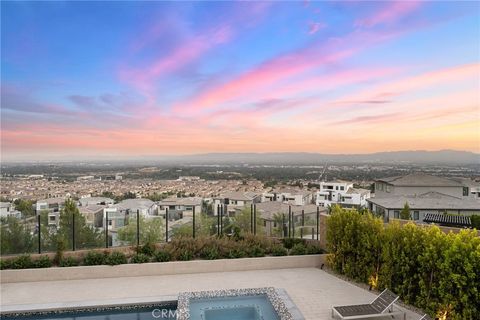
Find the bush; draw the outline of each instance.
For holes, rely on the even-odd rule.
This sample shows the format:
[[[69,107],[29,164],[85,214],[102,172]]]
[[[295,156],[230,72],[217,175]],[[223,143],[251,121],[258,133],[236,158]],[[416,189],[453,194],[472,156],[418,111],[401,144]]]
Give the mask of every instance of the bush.
[[[11,265],[9,266],[13,269],[22,269],[33,268],[34,266],[34,264],[30,256],[31,255],[22,255],[20,256],[15,258],[11,260]]]
[[[473,215],[472,217],[471,215],[471,219],[472,227],[478,230],[480,230],[480,215]]]
[[[106,256],[104,253],[100,252],[93,251],[89,251],[85,256],[83,262],[83,264],[87,266],[98,265],[103,265],[105,264]]]
[[[306,254],[321,254],[325,252],[317,245],[313,244],[307,244],[306,249]]]
[[[52,262],[48,256],[41,256],[41,257],[33,261],[33,267],[36,268],[48,268],[52,266]]]
[[[284,247],[281,245],[275,245],[277,246],[273,246],[271,252],[273,256],[284,256],[288,255],[288,250]]]
[[[294,245],[299,244],[305,244],[305,240],[304,239],[296,238],[283,238],[282,241],[285,248],[289,249],[293,248]]]
[[[290,250],[290,255],[304,255],[307,253],[307,249],[306,246],[300,243],[296,243]]]
[[[122,252],[117,251],[113,251],[113,252],[106,256],[105,260],[106,264],[114,266],[113,265],[127,264],[128,262],[126,255]]]
[[[247,254],[244,250],[236,248],[229,250],[227,254],[227,258],[232,259],[240,258],[244,258],[248,255]]]
[[[134,255],[131,260],[132,263],[145,263],[150,262],[150,257],[144,254],[140,253],[139,253],[135,255]]]
[[[61,260],[59,264],[60,267],[70,267],[77,266],[79,265],[79,261],[76,258],[72,257],[66,257]]]
[[[200,257],[207,260],[213,260],[218,259],[220,258],[219,249],[215,246],[204,247],[200,253]]]
[[[178,260],[183,261],[188,261],[193,259],[193,253],[191,251],[187,250],[183,251],[185,252],[180,253],[179,257],[178,255]]]
[[[166,262],[171,261],[172,258],[170,253],[166,251],[160,250],[162,251],[158,251],[154,252],[153,257],[153,261],[158,262]]]
[[[0,260],[0,270],[7,269],[11,269],[12,267],[12,260],[8,259],[4,259]]]
[[[264,257],[265,255],[265,250],[260,247],[261,246],[256,245],[254,246],[253,246],[249,252],[249,256],[252,257]]]
[[[140,253],[148,256],[152,256],[154,254],[155,250],[155,245],[151,243],[145,243],[144,245],[139,247],[137,251],[137,253]]]
[[[332,254],[329,263],[334,270],[351,278],[372,284],[379,290],[387,287],[400,296],[402,300],[426,311],[432,316],[436,316],[438,311],[450,309],[447,319],[480,319],[480,299],[478,299],[480,284],[480,238],[473,230],[462,230],[457,234],[453,233],[445,234],[436,226],[420,227],[412,223],[401,226],[397,223],[392,223],[384,227],[382,220],[375,218],[369,213],[361,215],[354,210],[344,210],[336,208],[327,221],[327,247]]]

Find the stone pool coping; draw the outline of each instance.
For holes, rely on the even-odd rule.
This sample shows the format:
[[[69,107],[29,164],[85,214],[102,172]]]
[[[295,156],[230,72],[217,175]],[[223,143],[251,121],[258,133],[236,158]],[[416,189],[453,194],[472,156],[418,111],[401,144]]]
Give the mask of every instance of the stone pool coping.
[[[212,299],[224,297],[254,296],[259,295],[265,295],[272,305],[280,320],[295,320],[283,300],[273,287],[265,287],[261,288],[235,289],[191,292],[183,292],[179,294],[177,308],[177,320],[190,320],[190,301],[193,299]]]

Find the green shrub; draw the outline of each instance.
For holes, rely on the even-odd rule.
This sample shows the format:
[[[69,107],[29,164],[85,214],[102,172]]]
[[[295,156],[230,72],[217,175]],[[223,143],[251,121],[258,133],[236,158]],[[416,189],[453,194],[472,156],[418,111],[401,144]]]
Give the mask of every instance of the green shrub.
[[[33,268],[34,266],[34,264],[30,256],[31,255],[21,255],[11,260],[11,265],[10,265],[12,269],[22,269]]]
[[[144,245],[139,247],[137,251],[137,253],[140,253],[149,256],[153,256],[153,255],[155,251],[155,245],[151,243],[145,243]]]
[[[162,250],[160,250],[153,253],[153,261],[158,262],[166,262],[171,261],[172,258],[170,253],[166,251]]]
[[[294,245],[299,244],[305,244],[305,240],[304,239],[296,238],[283,238],[282,241],[285,248],[289,249],[293,248]]]
[[[105,264],[106,256],[104,253],[100,252],[93,251],[89,251],[85,256],[83,262],[84,265],[88,266],[99,265],[103,265]]]
[[[150,257],[144,254],[140,253],[138,253],[133,256],[131,260],[132,263],[145,263],[150,262]]]
[[[305,245],[300,243],[296,243],[290,250],[290,255],[304,255],[307,253],[307,249]]]
[[[36,268],[48,268],[52,266],[52,262],[50,258],[47,256],[41,256],[41,257],[33,261],[33,267]]]
[[[201,259],[202,258],[208,260],[212,260],[219,259],[220,257],[219,249],[215,246],[204,247],[201,251],[200,254]]]
[[[451,309],[447,319],[480,319],[480,301],[479,297],[480,279],[480,238],[474,230],[462,230],[457,234],[453,233],[445,234],[436,226],[421,227],[411,223],[404,225],[392,223],[384,227],[382,219],[373,218],[369,212],[361,215],[354,210],[346,210],[335,208],[327,221],[327,244],[330,254],[329,263],[334,270],[351,278],[376,285],[379,290],[387,287],[401,296],[402,300],[426,311],[433,317],[440,310]]]
[[[72,257],[68,256],[70,257],[65,257],[60,261],[59,266],[62,267],[70,267],[77,266],[79,265],[79,261],[76,258]]]
[[[11,269],[12,265],[12,261],[9,259],[1,259],[0,262],[0,270],[9,269]]]
[[[264,257],[265,255],[265,250],[258,245],[254,245],[249,251],[249,256],[252,257]]]
[[[471,215],[471,219],[472,227],[478,230],[480,230],[480,215],[473,215],[472,217]]]
[[[277,245],[272,247],[271,254],[274,256],[284,256],[288,255],[288,251],[284,246],[280,245]]]
[[[321,246],[313,244],[309,243],[311,244],[307,244],[306,249],[306,254],[322,254],[324,251],[319,247]]]
[[[105,260],[106,264],[110,265],[114,265],[127,264],[128,262],[126,255],[122,252],[118,251],[114,251],[112,252],[106,256]]]
[[[192,251],[186,250],[178,255],[178,260],[183,261],[188,261],[193,259],[193,253],[191,252]]]
[[[247,254],[244,250],[238,248],[234,248],[234,249],[229,250],[226,256],[227,258],[232,259],[240,258],[244,258],[248,255]]]

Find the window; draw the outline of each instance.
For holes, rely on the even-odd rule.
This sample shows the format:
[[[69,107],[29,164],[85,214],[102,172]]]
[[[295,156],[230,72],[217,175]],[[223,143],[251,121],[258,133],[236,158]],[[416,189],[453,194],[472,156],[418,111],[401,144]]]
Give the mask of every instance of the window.
[[[386,192],[390,192],[390,186],[388,185],[386,185]]]
[[[337,186],[335,188],[337,191],[339,187]]]
[[[340,190],[344,190],[344,186],[340,186]]]
[[[399,218],[399,212],[400,211],[396,210],[394,212],[394,218],[397,219]]]
[[[469,188],[467,187],[463,187],[463,196],[468,196],[469,194]]]
[[[419,211],[415,211],[413,212],[414,214],[414,220],[419,220]]]

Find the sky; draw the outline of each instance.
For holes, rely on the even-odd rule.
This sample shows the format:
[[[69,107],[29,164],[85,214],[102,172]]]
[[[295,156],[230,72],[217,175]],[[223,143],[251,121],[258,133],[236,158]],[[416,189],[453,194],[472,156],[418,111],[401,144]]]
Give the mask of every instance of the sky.
[[[53,2],[1,1],[1,158],[5,161],[35,160],[122,159],[216,152],[286,152],[367,153],[383,151],[452,149],[480,152],[480,2],[442,1],[341,1],[251,2],[57,1]]]

